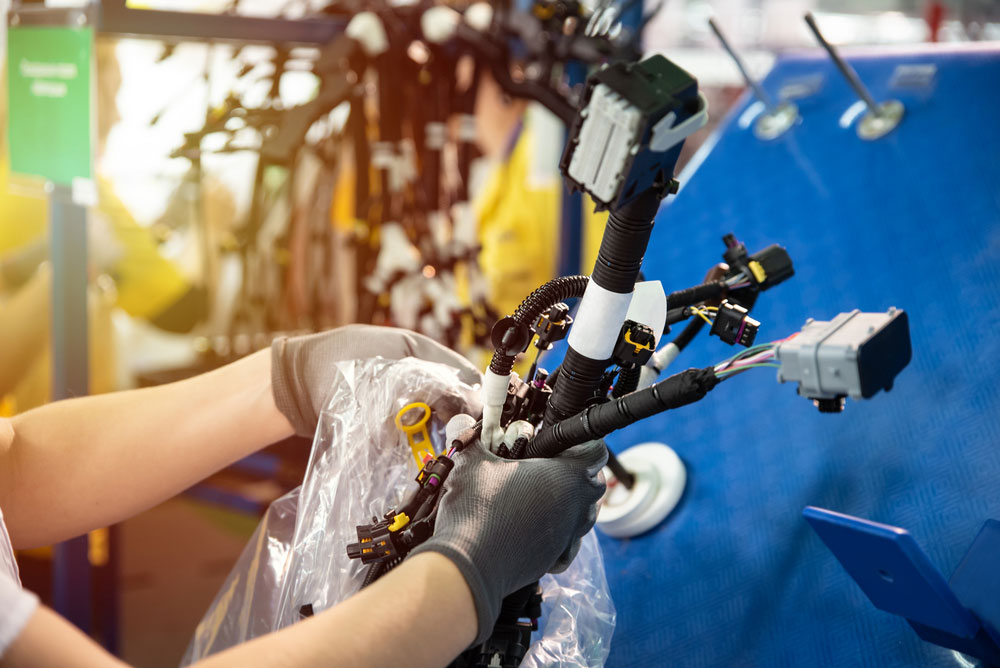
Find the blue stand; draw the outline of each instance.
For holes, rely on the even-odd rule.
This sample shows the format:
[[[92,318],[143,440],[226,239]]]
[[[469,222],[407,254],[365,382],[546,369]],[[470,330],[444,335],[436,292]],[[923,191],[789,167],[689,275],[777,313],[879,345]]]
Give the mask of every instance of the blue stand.
[[[937,569],[907,530],[809,506],[802,514],[829,549],[877,608],[904,617],[923,640],[979,658],[990,665],[1000,666],[1000,523],[994,519],[986,522],[949,580]]]
[[[55,184],[50,200],[50,258],[52,269],[52,401],[89,394],[88,374],[87,261],[86,210],[72,202],[70,187]],[[92,592],[91,573],[88,556],[88,538],[86,534],[53,546],[53,608],[87,634],[92,632]]]

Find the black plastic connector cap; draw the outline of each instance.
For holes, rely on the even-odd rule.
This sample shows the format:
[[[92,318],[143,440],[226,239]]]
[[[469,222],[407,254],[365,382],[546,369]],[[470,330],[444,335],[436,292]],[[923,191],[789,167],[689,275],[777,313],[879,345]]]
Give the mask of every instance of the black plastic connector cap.
[[[766,290],[783,282],[794,275],[794,267],[786,249],[776,244],[774,244],[750,256],[749,263],[757,262],[764,273],[765,277],[759,284],[760,290]]]
[[[539,336],[535,343],[538,349],[543,351],[551,348],[552,344],[565,338],[573,319],[569,314],[569,308],[567,304],[559,302],[540,315],[531,326],[532,331]]]
[[[813,403],[821,413],[829,413],[834,414],[843,412],[845,405],[845,396],[837,396],[837,397],[822,399],[816,399]]]
[[[749,317],[747,309],[741,306],[724,301],[719,307],[711,329],[710,334],[717,336],[728,345],[739,344],[746,347],[752,346],[760,325],[759,321]]]
[[[722,239],[726,246],[726,250],[723,254],[724,261],[731,266],[740,265],[748,257],[748,252],[745,245],[741,242],[737,240],[734,234],[730,233],[725,235]]]
[[[907,366],[912,357],[912,346],[910,337],[907,312],[897,309],[892,314],[891,320],[859,345],[857,349],[860,386],[862,398],[869,398],[881,390],[888,391],[892,389],[895,377]]]
[[[529,327],[512,316],[506,316],[497,322],[494,326],[491,333],[491,342],[495,349],[505,355],[514,356],[526,350],[532,338],[532,333]]]

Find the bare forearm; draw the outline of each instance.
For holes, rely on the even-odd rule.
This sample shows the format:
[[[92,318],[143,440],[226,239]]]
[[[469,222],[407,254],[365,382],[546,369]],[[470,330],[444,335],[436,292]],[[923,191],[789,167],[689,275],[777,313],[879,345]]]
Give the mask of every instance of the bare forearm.
[[[20,547],[47,544],[128,517],[177,493],[228,464],[292,433],[291,427],[273,403],[270,380],[270,350],[266,350],[207,374],[164,386],[56,402],[15,417],[10,422],[13,434],[5,445],[0,433],[0,500],[13,542]]]
[[[432,553],[415,556],[375,583],[346,601],[310,619],[207,658],[195,664],[196,668],[245,668],[251,666],[265,666],[269,668],[304,668],[314,666],[411,666],[416,668],[444,666],[471,643],[475,635],[477,620],[471,593],[457,567],[445,557]],[[1,668],[47,668],[52,665],[73,668],[125,668],[125,664],[111,656],[66,621],[46,608],[40,606],[0,661]]]
[[[476,612],[471,593],[457,567],[443,555],[426,553],[415,556],[351,598],[316,616],[275,633],[264,636],[216,655],[196,664],[197,668],[224,668],[255,665],[276,668],[295,668],[301,666],[391,666],[436,667],[446,665],[473,641],[477,627]]]

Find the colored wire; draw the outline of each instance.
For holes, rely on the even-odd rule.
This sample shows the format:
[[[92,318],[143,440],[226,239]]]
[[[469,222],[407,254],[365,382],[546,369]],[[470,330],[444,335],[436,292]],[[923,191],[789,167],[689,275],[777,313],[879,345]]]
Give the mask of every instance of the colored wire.
[[[741,351],[720,363],[715,366],[716,370],[721,370],[725,368],[735,361],[741,359],[754,355],[772,348],[777,342],[771,343],[759,344]]]
[[[770,367],[773,368],[780,368],[780,364],[772,363],[759,363],[717,371],[716,374],[719,378],[724,379],[751,369],[756,368]]]
[[[698,308],[692,306],[690,308],[692,312],[700,317],[707,323],[711,325],[713,322],[706,314],[705,312]]]

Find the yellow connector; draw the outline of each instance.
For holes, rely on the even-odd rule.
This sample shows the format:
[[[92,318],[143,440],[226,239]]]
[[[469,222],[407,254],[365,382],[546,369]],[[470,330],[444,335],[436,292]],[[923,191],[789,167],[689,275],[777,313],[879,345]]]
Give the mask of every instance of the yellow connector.
[[[409,523],[410,519],[405,513],[398,513],[394,518],[392,523],[388,527],[389,532],[395,532],[403,528]]]
[[[634,346],[636,355],[643,350],[654,350],[654,344],[650,343],[644,344],[640,344],[632,341],[630,336],[631,330],[626,330],[625,334],[624,339],[626,343]]]
[[[757,283],[762,283],[766,280],[767,276],[765,271],[761,264],[758,261],[755,260],[748,262],[748,266],[752,273]]]
[[[431,416],[431,408],[426,403],[416,402],[404,406],[396,415],[395,424],[406,436],[419,470],[423,466],[425,457],[435,458],[433,445],[427,428],[427,424]]]

